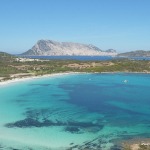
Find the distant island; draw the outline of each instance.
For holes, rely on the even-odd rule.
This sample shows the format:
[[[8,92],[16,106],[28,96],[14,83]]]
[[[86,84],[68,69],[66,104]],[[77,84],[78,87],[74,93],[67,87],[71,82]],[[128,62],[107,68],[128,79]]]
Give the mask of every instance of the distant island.
[[[150,51],[140,50],[131,51],[131,52],[118,53],[116,50],[112,49],[105,50],[105,51],[93,45],[89,44],[85,44],[70,42],[59,42],[51,40],[39,40],[32,48],[21,54],[19,55],[26,56],[110,56],[127,57],[150,57]]]
[[[117,56],[126,57],[150,57],[150,51],[141,50],[137,50],[135,51],[127,52],[118,54]]]
[[[89,44],[84,44],[69,42],[58,42],[51,40],[39,40],[32,48],[20,55],[33,56],[116,56],[117,54],[116,50],[112,49],[107,49],[109,50],[104,51],[97,47],[93,45]]]

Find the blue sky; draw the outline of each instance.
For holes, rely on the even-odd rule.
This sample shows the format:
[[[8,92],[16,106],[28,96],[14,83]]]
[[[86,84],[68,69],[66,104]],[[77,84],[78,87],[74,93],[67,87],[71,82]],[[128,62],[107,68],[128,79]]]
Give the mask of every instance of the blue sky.
[[[13,54],[17,53],[21,53],[31,48],[38,40],[43,39],[48,39],[58,41],[65,41],[83,43],[88,44],[92,44],[104,50],[111,48],[115,49],[119,52],[129,51],[134,50],[141,49],[150,50],[150,0],[0,0],[0,51],[8,52]]]

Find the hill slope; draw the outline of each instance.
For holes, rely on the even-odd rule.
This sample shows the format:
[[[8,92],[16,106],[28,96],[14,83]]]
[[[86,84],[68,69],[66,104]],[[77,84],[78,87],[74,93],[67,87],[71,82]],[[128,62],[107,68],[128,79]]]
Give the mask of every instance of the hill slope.
[[[14,61],[16,57],[10,54],[4,52],[0,52],[0,61],[3,62],[7,62],[10,61],[8,62]]]
[[[118,54],[118,56],[129,57],[150,57],[150,51],[138,50],[136,51],[134,51],[122,53]]]
[[[26,52],[21,55],[26,55],[49,56],[62,56],[66,55],[71,56],[75,55],[78,56],[86,56],[103,55],[116,55],[116,52],[112,51],[104,52],[102,50],[95,46],[91,45],[77,43],[67,42],[58,42],[50,40],[39,40],[33,47]]]

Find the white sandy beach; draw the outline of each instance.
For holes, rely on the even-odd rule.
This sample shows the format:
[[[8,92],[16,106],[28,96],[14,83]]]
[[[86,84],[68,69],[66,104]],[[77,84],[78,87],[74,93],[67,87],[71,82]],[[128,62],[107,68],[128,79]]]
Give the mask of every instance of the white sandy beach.
[[[72,74],[80,74],[80,72],[68,72],[66,73],[56,73],[44,75],[35,76],[31,76],[16,78],[12,79],[0,82],[0,86],[3,85],[4,85],[17,82],[24,81],[28,80],[41,78],[46,77],[52,77],[65,75]]]

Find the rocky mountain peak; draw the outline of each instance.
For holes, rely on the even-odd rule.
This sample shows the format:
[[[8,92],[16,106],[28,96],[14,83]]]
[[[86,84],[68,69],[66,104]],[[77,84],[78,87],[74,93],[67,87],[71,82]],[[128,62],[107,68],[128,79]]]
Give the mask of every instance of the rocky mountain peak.
[[[74,55],[79,56],[87,56],[108,55],[108,52],[103,51],[99,48],[95,46],[90,44],[90,45],[78,43],[68,42],[58,42],[51,40],[39,40],[33,47],[26,52],[21,55],[30,55],[53,56],[62,56],[66,55],[70,56]],[[116,52],[112,52],[112,55],[116,55]],[[109,55],[111,55],[110,53],[109,51]]]
[[[108,50],[105,51],[107,52],[116,53],[116,50],[112,49],[108,49]]]

